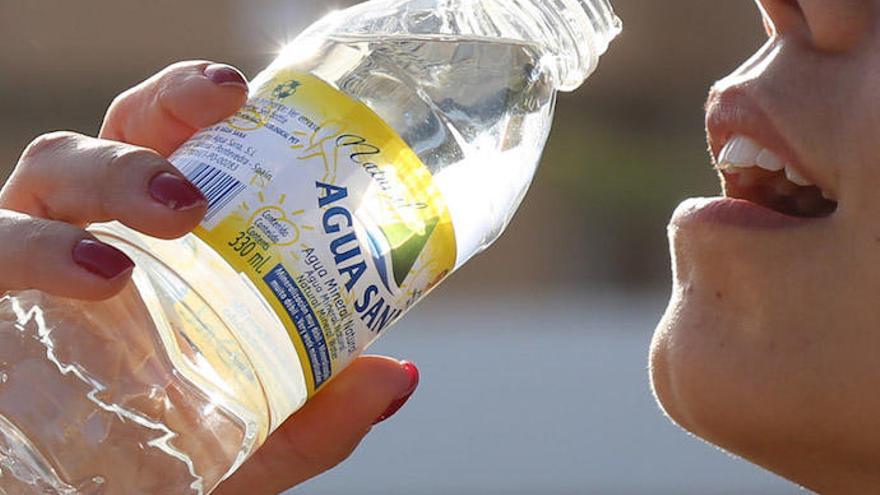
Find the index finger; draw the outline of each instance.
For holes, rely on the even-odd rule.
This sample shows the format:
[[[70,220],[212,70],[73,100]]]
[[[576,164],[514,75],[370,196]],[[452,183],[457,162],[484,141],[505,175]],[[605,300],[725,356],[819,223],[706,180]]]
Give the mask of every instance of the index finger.
[[[191,61],[174,64],[117,97],[110,106],[100,133],[100,137],[153,149],[164,156],[169,156],[198,130],[216,123],[232,115],[243,105],[247,98],[247,82],[241,72],[231,66],[203,61]]]

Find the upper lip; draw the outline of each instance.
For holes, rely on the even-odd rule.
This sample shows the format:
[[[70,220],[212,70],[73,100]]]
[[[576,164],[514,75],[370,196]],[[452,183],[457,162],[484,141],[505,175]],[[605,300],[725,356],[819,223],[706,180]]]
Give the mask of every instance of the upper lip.
[[[706,124],[711,153],[716,162],[722,149],[733,136],[740,135],[750,138],[780,156],[787,166],[825,192],[836,193],[824,179],[818,171],[806,167],[790,144],[781,134],[765,110],[751,94],[745,86],[732,86],[722,89],[713,89],[707,104],[707,117]]]

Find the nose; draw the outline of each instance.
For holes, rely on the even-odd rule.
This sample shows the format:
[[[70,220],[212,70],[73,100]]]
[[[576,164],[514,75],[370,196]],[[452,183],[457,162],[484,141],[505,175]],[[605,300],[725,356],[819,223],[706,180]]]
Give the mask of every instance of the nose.
[[[777,35],[798,37],[813,45],[816,49],[827,52],[844,52],[853,48],[861,42],[872,27],[875,4],[874,0],[756,0],[761,8],[770,27]]]

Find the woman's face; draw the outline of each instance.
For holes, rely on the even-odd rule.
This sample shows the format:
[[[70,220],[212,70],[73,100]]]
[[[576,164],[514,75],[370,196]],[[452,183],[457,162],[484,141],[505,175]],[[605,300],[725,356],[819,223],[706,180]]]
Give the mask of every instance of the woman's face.
[[[725,189],[725,199],[690,200],[678,208],[670,226],[675,286],[670,305],[656,332],[651,357],[653,383],[658,397],[668,414],[684,427],[710,441],[822,493],[865,493],[880,487],[880,0],[759,0],[771,39],[748,62],[713,87],[707,109],[708,140]]]

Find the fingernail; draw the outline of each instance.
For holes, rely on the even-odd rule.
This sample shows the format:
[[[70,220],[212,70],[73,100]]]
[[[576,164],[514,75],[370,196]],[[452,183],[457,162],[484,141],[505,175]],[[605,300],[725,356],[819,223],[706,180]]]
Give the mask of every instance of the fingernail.
[[[75,263],[88,271],[105,279],[110,280],[114,279],[133,269],[136,264],[125,254],[116,248],[93,239],[84,239],[75,245],[72,255]]]
[[[407,361],[402,361],[403,367],[407,374],[409,379],[409,385],[403,395],[398,399],[391,403],[384,413],[374,422],[374,425],[382,422],[388,419],[398,412],[406,403],[416,390],[420,380],[420,374],[418,369],[415,364]]]
[[[149,192],[152,198],[158,202],[176,211],[183,211],[207,205],[207,200],[200,190],[190,182],[174,174],[167,172],[162,172],[153,178],[149,185]]]
[[[204,70],[205,75],[215,83],[219,85],[234,85],[242,87],[246,89],[248,88],[246,77],[237,69],[228,65],[222,64],[212,64]]]

